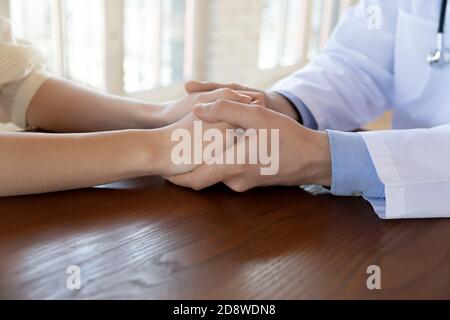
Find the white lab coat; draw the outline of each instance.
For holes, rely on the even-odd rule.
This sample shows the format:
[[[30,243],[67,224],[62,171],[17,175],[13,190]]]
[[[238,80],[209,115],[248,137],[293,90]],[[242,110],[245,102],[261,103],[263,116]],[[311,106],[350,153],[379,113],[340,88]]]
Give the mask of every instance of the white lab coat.
[[[426,61],[427,55],[435,46],[435,38],[438,26],[441,0],[366,0],[359,3],[356,7],[349,9],[336,29],[325,49],[307,67],[280,81],[273,89],[287,91],[299,97],[308,107],[316,119],[320,129],[351,130],[360,127],[391,108],[394,114],[393,128],[402,130],[362,133],[379,176],[386,188],[386,198],[371,201],[375,208],[384,219],[450,217],[450,65],[435,70]],[[450,47],[450,7],[446,19],[445,43]],[[381,20],[374,24],[379,28],[373,29],[373,6],[377,6]]]

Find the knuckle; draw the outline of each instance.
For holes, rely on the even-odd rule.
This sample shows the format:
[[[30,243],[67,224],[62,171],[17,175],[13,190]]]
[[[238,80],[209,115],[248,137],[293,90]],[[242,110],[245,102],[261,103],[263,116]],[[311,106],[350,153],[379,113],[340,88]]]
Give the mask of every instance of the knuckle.
[[[191,178],[191,180],[189,182],[188,187],[194,190],[198,191],[198,190],[200,187],[200,183],[199,179],[195,178]]]
[[[227,100],[222,98],[221,98],[217,100],[216,105],[219,109],[223,109],[226,108],[227,104]]]
[[[234,187],[234,191],[237,193],[243,193],[248,190],[243,186],[238,185],[238,187],[237,185],[235,189]]]
[[[228,184],[229,188],[233,190],[234,192],[241,193],[246,191],[247,189],[246,185],[241,181],[234,181]]]
[[[256,93],[255,95],[257,102],[262,104],[265,105],[265,94],[261,93]]]
[[[196,182],[192,183],[191,188],[192,189],[195,191],[200,191],[204,188],[203,187],[197,180]]]
[[[220,95],[225,98],[227,99],[231,99],[237,96],[237,94],[232,89],[226,88],[222,88],[224,89],[221,89]]]
[[[229,95],[234,93],[235,92],[231,89],[227,87],[220,89],[220,92],[224,95]]]

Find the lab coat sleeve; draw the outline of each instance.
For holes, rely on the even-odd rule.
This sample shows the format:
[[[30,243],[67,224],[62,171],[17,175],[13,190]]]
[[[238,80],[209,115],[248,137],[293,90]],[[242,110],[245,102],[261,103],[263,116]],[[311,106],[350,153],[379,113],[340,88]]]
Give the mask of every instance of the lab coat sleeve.
[[[385,219],[415,218],[429,218],[450,217],[450,124],[435,128],[427,129],[398,130],[375,132],[366,132],[361,134],[366,144],[378,174],[385,187]],[[383,199],[376,199],[373,204],[383,207]]]
[[[372,0],[366,0],[347,10],[324,49],[304,68],[277,83],[271,90],[277,92],[287,92],[297,97],[306,105],[317,123],[319,130],[330,129],[346,131],[358,128],[380,115],[392,106],[393,94],[393,69],[396,21],[398,6],[398,1]]]

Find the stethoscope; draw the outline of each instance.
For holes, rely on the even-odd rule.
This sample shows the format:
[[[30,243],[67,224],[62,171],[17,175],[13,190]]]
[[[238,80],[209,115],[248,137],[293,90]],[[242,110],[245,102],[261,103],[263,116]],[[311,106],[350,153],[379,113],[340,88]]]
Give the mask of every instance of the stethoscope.
[[[450,55],[448,51],[444,47],[444,34],[447,5],[447,0],[443,0],[441,7],[439,24],[438,31],[436,37],[436,48],[428,54],[427,58],[427,62],[433,67],[440,68],[450,63]]]

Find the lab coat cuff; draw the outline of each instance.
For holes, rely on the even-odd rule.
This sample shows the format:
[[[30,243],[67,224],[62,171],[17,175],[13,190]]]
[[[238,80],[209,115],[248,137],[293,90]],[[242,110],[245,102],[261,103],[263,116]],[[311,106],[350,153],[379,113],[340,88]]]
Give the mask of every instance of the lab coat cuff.
[[[300,115],[302,119],[302,125],[306,127],[311,129],[316,130],[318,129],[318,125],[313,115],[309,109],[303,101],[298,97],[286,91],[280,90],[279,90],[275,92],[281,95],[292,103],[296,108]]]
[[[49,74],[43,71],[39,71],[31,74],[26,78],[22,82],[19,86],[15,94],[12,106],[12,119],[13,123],[20,127],[25,129],[28,128],[27,119],[27,111],[32,99],[37,92],[41,86],[50,76]]]
[[[386,199],[384,198],[378,198],[364,197],[364,199],[370,203],[375,212],[378,216],[379,218],[384,220],[387,219],[386,214]]]
[[[383,137],[375,132],[367,132],[362,135],[370,153],[371,157],[377,168],[383,168],[383,170],[378,169],[379,174],[381,179],[386,186],[386,208],[385,210],[387,219],[399,219],[407,217],[406,210],[405,185],[403,180],[398,172],[396,165],[391,157],[391,153]]]

